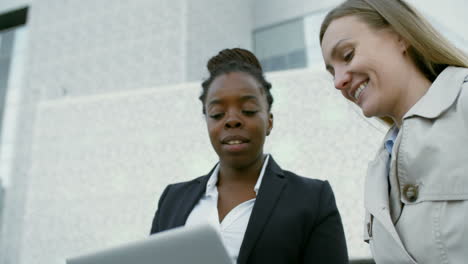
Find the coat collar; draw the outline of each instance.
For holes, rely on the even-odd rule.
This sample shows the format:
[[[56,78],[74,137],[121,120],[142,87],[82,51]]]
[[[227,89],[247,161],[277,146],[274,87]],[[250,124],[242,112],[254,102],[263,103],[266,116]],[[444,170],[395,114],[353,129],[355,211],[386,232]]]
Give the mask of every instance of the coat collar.
[[[404,115],[403,119],[409,118],[413,116],[418,116],[426,118],[436,118],[453,104],[457,97],[465,80],[468,76],[468,69],[466,68],[455,67],[449,66],[443,71],[438,76],[424,96]]]
[[[286,184],[286,180],[284,172],[270,155],[270,159],[266,169],[262,183],[252,211],[244,238],[239,252],[238,263],[247,263],[248,258],[258,239],[261,235],[269,219]]]

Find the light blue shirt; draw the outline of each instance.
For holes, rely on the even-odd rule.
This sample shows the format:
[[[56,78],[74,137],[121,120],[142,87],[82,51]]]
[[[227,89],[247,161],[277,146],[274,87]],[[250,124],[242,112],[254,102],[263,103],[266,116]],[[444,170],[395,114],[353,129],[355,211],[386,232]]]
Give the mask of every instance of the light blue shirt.
[[[391,156],[393,148],[395,142],[399,132],[399,129],[396,125],[392,130],[390,134],[387,137],[384,144],[385,147],[391,158]]]
[[[392,131],[390,132],[385,140],[384,145],[385,148],[389,154],[389,158],[387,164],[387,172],[388,188],[389,193],[391,189],[390,180],[389,175],[390,177],[390,166],[391,162],[392,154],[393,147],[399,132],[399,128],[395,125],[392,129]]]

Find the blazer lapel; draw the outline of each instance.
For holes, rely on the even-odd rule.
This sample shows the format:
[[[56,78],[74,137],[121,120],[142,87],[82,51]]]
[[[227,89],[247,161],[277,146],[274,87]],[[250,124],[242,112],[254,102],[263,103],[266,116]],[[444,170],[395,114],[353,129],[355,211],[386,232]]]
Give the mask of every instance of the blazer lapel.
[[[249,255],[261,234],[277,203],[282,191],[286,184],[286,180],[283,172],[270,155],[269,163],[267,166],[264,177],[261,183],[260,189],[253,208],[240,250],[238,259],[238,263],[246,263]]]
[[[182,206],[178,208],[173,208],[177,211],[174,219],[174,227],[181,226],[185,225],[187,219],[190,213],[206,191],[207,182],[214,168],[206,175],[198,178],[193,185],[188,188],[182,198],[184,200],[181,203]]]

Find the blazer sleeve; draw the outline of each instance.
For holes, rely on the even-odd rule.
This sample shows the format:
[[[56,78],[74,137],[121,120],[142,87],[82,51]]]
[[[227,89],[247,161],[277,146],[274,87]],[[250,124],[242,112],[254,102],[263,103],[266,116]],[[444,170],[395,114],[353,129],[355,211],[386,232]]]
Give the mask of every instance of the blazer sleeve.
[[[154,234],[161,231],[160,222],[160,214],[162,207],[163,202],[164,204],[164,200],[169,190],[170,186],[169,184],[164,190],[161,196],[160,197],[158,204],[158,209],[157,209],[154,217],[152,222],[152,226],[150,231],[150,235]]]
[[[327,180],[322,185],[320,197],[318,214],[317,219],[306,244],[304,255],[304,263],[320,263],[335,264],[348,263],[348,255],[345,237],[340,215],[336,205],[332,189]]]

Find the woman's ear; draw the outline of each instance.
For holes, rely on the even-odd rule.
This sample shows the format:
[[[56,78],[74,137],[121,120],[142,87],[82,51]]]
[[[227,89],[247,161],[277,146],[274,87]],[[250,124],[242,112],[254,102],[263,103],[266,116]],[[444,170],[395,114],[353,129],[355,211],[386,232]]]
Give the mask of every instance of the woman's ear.
[[[268,121],[268,125],[266,133],[267,136],[269,136],[273,127],[273,114],[271,113],[269,113]]]
[[[403,54],[405,54],[407,51],[410,45],[409,45],[408,41],[398,34],[397,33],[397,37],[398,45]]]

